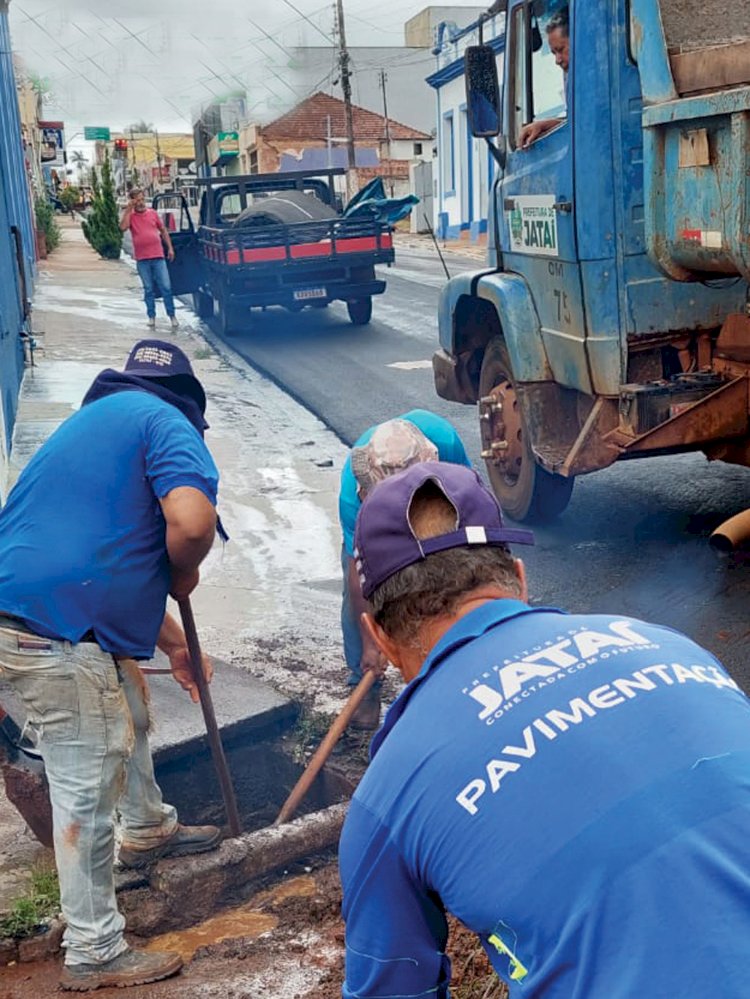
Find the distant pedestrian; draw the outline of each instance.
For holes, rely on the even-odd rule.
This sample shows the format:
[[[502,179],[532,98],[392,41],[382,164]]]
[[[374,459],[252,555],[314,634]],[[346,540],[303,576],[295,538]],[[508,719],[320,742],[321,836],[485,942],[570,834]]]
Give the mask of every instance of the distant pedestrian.
[[[146,206],[144,193],[139,187],[130,190],[129,201],[121,217],[120,226],[122,231],[130,231],[137,268],[143,287],[149,328],[154,330],[156,322],[156,310],[155,295],[157,291],[162,295],[166,312],[174,331],[179,325],[176,315],[169,274],[164,251],[166,246],[166,259],[172,262],[176,257],[168,230],[156,211]]]
[[[386,477],[419,462],[439,460],[466,465],[470,463],[458,433],[448,421],[426,410],[416,409],[366,430],[356,442],[342,470],[339,504],[339,514],[343,537],[342,558],[343,586],[341,619],[345,658],[349,671],[347,683],[351,688],[358,684],[364,671],[372,669],[380,675],[387,664],[361,622],[362,614],[370,609],[362,594],[358,576],[354,564],[354,532],[357,515],[363,500],[373,486]],[[377,683],[354,715],[351,724],[353,728],[368,730],[376,728],[380,717],[380,684]]]
[[[17,692],[26,708],[28,730],[36,736],[49,782],[62,909],[65,918],[63,988],[79,991],[152,982],[178,972],[182,962],[178,955],[130,950],[124,936],[125,920],[117,909],[113,872],[115,808],[120,814],[123,833],[120,862],[139,868],[161,857],[205,851],[218,845],[221,832],[214,826],[183,827],[156,785],[149,746],[146,690],[135,660],[150,660],[156,645],[168,655],[174,678],[198,700],[185,638],[179,624],[165,612],[167,597],[185,598],[199,582],[199,566],[215,539],[218,472],[203,440],[205,393],[186,356],[175,346],[157,339],[136,343],[122,372],[107,369],[95,379],[79,411],[67,419],[38,451],[24,469],[0,513],[0,674]]]
[[[750,702],[712,654],[672,629],[612,614],[575,614],[528,604],[524,567],[507,546],[532,541],[529,533],[504,525],[499,505],[474,472],[455,465],[428,462],[382,481],[365,501],[357,521],[356,543],[363,593],[373,606],[366,623],[374,642],[408,682],[371,744],[371,762],[350,803],[339,851],[346,933],[345,999],[406,996],[448,999],[451,976],[446,912],[476,934],[512,999],[660,999],[679,994],[716,999],[747,999],[750,973]],[[560,560],[572,553],[562,545]]]

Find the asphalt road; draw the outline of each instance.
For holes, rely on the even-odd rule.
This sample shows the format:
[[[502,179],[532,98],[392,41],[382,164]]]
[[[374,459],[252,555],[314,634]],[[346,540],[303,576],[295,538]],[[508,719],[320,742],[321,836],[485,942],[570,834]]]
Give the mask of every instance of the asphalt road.
[[[739,681],[750,693],[750,558],[718,559],[706,542],[714,526],[750,504],[750,469],[710,462],[698,454],[627,462],[578,479],[568,510],[553,524],[536,530],[537,547],[522,553],[528,568],[533,601],[583,612],[621,613],[653,620],[682,630],[714,652]],[[316,414],[350,445],[366,427],[416,407],[428,408],[450,419],[461,433],[473,461],[480,465],[478,425],[474,408],[443,402],[434,393],[430,359],[437,342],[437,300],[445,276],[437,256],[426,251],[401,249],[395,266],[385,272],[389,284],[385,294],[374,300],[373,320],[368,327],[352,327],[341,303],[295,315],[276,309],[254,314],[252,329],[229,341],[238,352]],[[481,268],[481,262],[451,255],[447,261],[452,273]]]

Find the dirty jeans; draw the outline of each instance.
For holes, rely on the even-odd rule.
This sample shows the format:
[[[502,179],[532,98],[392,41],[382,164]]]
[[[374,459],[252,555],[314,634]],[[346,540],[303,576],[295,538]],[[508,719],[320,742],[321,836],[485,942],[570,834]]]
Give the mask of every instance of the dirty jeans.
[[[148,318],[156,318],[155,292],[157,288],[162,295],[166,312],[169,317],[175,316],[175,309],[167,264],[165,258],[143,259],[136,262],[137,270],[143,286]]]
[[[127,949],[123,936],[124,920],[116,905],[113,868],[115,810],[119,808],[125,841],[140,848],[155,846],[172,833],[178,824],[175,809],[164,804],[155,777],[147,738],[148,726],[147,688],[135,662],[123,659],[116,665],[112,656],[102,651],[97,644],[47,640],[18,629],[11,620],[0,616],[0,678],[9,682],[23,702],[27,712],[27,732],[35,739],[45,763],[53,814],[55,855],[60,884],[62,910],[67,923],[64,939],[67,965],[107,962]]]

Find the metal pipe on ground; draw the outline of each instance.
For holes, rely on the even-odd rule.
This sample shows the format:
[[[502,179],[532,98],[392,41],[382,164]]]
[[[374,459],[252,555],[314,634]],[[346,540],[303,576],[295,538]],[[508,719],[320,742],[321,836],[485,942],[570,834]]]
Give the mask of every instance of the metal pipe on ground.
[[[750,543],[750,508],[725,521],[717,527],[711,535],[709,540],[712,547],[717,551],[723,554],[727,554]]]

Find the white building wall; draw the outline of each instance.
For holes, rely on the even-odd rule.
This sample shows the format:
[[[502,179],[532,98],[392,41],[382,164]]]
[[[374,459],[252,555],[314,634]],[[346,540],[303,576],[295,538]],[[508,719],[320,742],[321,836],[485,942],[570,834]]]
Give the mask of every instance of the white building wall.
[[[437,119],[437,158],[434,165],[436,180],[435,228],[444,238],[455,239],[467,231],[474,240],[486,231],[489,205],[489,187],[495,172],[495,166],[485,140],[470,137],[466,112],[465,79],[462,68],[463,54],[467,45],[478,43],[477,31],[472,31],[460,38],[454,40],[450,26],[445,26],[442,32],[442,47],[437,59],[439,73],[450,72],[451,67],[459,67],[460,74],[436,87]],[[485,27],[485,41],[493,37],[496,31],[502,34],[502,24],[491,21]],[[498,78],[502,81],[503,53],[497,56]]]

